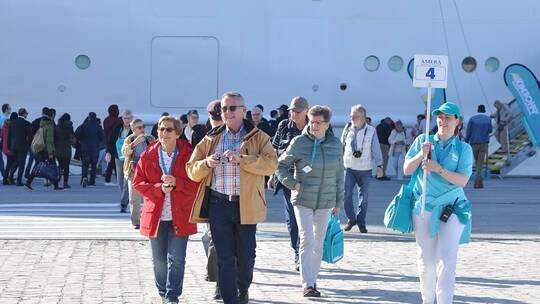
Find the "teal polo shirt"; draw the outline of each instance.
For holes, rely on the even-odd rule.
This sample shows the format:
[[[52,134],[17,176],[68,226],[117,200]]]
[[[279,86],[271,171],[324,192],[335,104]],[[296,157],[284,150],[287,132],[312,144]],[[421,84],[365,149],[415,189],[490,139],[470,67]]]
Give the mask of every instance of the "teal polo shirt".
[[[453,203],[457,199],[454,212],[462,224],[466,225],[460,243],[467,243],[470,238],[471,223],[472,215],[470,202],[465,195],[463,188],[449,182],[437,173],[433,172],[427,176],[426,211],[432,212],[431,225],[432,237],[438,233],[441,222],[439,218],[445,206]],[[471,146],[455,137],[450,138],[445,146],[437,134],[429,136],[429,139],[432,144],[432,159],[436,160],[445,170],[462,174],[468,177],[472,175],[473,154]],[[421,208],[421,197],[423,193],[422,181],[424,172],[420,165],[413,175],[414,181],[413,192],[415,200],[413,213],[420,214]],[[406,159],[412,158],[420,152],[422,144],[425,140],[424,133],[416,138],[406,155]]]

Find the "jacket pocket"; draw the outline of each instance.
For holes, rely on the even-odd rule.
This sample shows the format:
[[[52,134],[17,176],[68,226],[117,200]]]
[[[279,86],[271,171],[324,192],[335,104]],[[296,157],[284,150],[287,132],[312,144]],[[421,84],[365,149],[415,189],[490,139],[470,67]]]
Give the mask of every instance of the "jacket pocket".
[[[257,189],[258,194],[261,199],[261,200],[263,203],[265,207],[267,205],[265,199],[264,195],[263,195],[259,189]]]

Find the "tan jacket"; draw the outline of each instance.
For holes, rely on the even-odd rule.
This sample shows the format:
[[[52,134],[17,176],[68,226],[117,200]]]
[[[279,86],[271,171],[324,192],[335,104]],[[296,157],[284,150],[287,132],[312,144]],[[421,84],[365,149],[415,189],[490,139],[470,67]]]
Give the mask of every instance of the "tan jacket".
[[[133,154],[134,150],[131,146],[131,144],[136,138],[135,134],[132,134],[125,138],[122,148],[122,153],[125,158],[123,168],[124,175],[129,181],[133,180],[134,172],[135,169],[132,162]],[[150,135],[146,135],[146,140],[149,145],[155,141],[154,137]]]
[[[250,122],[244,120],[244,127],[247,132],[241,145],[240,150],[240,216],[241,224],[256,224],[262,222],[266,219],[266,206],[264,184],[265,176],[269,176],[275,172],[277,168],[277,156],[271,144],[271,138],[262,131],[253,126]],[[193,153],[190,159],[186,165],[186,170],[190,179],[196,182],[200,182],[194,206],[191,213],[190,221],[194,223],[203,223],[208,222],[208,218],[204,218],[200,216],[201,207],[203,202],[206,186],[210,186],[212,179],[213,169],[207,166],[205,158],[211,154],[216,145],[224,134],[225,126],[221,126],[211,130],[195,148]]]

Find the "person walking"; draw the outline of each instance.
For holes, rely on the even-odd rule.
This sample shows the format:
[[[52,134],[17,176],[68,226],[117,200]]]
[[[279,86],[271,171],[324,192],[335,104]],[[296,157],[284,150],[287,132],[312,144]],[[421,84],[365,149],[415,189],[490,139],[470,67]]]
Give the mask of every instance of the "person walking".
[[[341,139],[343,146],[343,153],[345,172],[345,186],[344,207],[348,220],[344,230],[349,231],[357,224],[361,233],[367,233],[366,220],[369,198],[369,185],[372,178],[372,169],[375,164],[376,168],[376,176],[379,178],[383,176],[383,159],[377,133],[375,128],[367,123],[367,111],[362,105],[358,104],[351,107],[351,121],[345,127]],[[358,196],[358,206],[357,211],[353,204],[353,192],[356,185],[359,187]]]
[[[17,186],[23,186],[22,179],[24,175],[26,160],[30,146],[32,138],[32,128],[31,123],[26,120],[28,113],[25,108],[20,108],[18,111],[18,118],[11,124],[10,131],[11,142],[10,145],[10,149],[13,153],[15,157],[16,165],[18,173],[16,183]]]
[[[308,123],[308,118],[307,114],[309,109],[308,101],[304,97],[298,96],[292,99],[289,108],[290,118],[283,120],[279,123],[278,129],[272,141],[272,145],[278,156],[282,155],[295,137],[301,135],[304,128]],[[274,195],[282,189],[285,219],[289,233],[290,243],[294,253],[294,261],[296,271],[300,271],[299,254],[299,243],[298,228],[294,208],[291,202],[291,190],[281,184],[275,176],[272,176],[268,183],[268,188],[274,190]]]
[[[483,182],[483,175],[484,165],[487,158],[490,135],[493,131],[491,120],[489,116],[485,114],[486,110],[484,105],[479,105],[477,111],[479,113],[471,117],[468,122],[466,131],[465,142],[469,143],[472,147],[473,155],[475,162],[476,173],[475,175],[474,188],[478,189],[484,187]]]
[[[396,172],[396,177],[399,181],[403,180],[403,165],[408,145],[410,144],[409,138],[407,135],[407,131],[400,120],[395,122],[395,129],[393,129],[389,137],[388,142],[390,143],[389,156],[390,156],[389,163],[387,170],[386,175],[388,175],[388,169],[392,169],[392,172]]]
[[[132,132],[130,126],[130,124],[133,119],[133,113],[129,110],[125,110],[122,114],[122,123],[113,128],[107,146],[106,160],[110,162],[114,157],[116,169],[118,186],[120,190],[120,213],[128,213],[127,207],[129,203],[129,198],[127,181],[124,176],[123,170],[124,166],[124,157],[121,150],[124,141]]]
[[[73,128],[73,124],[71,121],[71,117],[68,113],[64,113],[58,120],[58,123],[55,129],[55,155],[58,162],[59,166],[63,173],[63,188],[66,189],[72,188],[69,184],[70,167],[70,163],[72,155],[72,146],[75,141],[75,136]]]
[[[103,120],[104,140],[104,145],[105,147],[108,143],[112,132],[118,125],[122,124],[122,120],[119,116],[119,108],[117,104],[112,104],[107,108],[108,116]],[[109,186],[112,185],[111,180],[113,171],[115,170],[115,158],[110,158],[110,161],[107,163],[105,171],[105,185]]]
[[[341,141],[328,131],[331,117],[331,110],[324,106],[314,106],[308,111],[309,123],[301,135],[294,138],[284,153],[280,156],[277,174],[278,178],[283,185],[292,190],[291,203],[293,204],[299,229],[300,241],[300,272],[304,297],[320,297],[320,293],[317,287],[317,279],[322,257],[322,247],[331,213],[338,215],[343,203],[344,183],[342,149]],[[290,167],[294,167],[294,173],[290,172]]]
[[[100,144],[103,140],[103,130],[100,123],[97,120],[96,113],[90,112],[83,124],[76,129],[75,136],[81,144],[82,162],[82,168],[81,185],[84,189],[88,186],[95,186],[96,172]],[[90,167],[90,176],[88,179],[88,171]]]
[[[15,155],[10,148],[11,145],[12,135],[11,125],[17,120],[18,116],[17,112],[11,112],[9,119],[5,120],[1,130],[2,144],[2,152],[7,156],[7,161],[4,173],[3,180],[3,185],[16,185],[13,178],[17,165]]]
[[[34,151],[35,161],[34,169],[40,163],[45,162],[55,164],[55,160],[54,158],[55,152],[54,135],[54,131],[55,127],[52,118],[54,114],[52,110],[47,108],[43,108],[44,116],[40,118],[39,123],[39,127],[34,136],[37,136],[37,132],[41,129],[44,149],[38,151]],[[25,184],[26,187],[32,190],[32,182],[36,176],[36,172],[37,171],[33,170],[30,174]],[[54,190],[63,190],[58,185],[58,180],[49,180],[54,186]]]
[[[177,120],[170,116],[163,116],[158,123],[158,141],[149,145],[147,149],[140,156],[135,172],[133,182],[135,190],[143,196],[144,201],[140,224],[140,231],[142,235],[149,237],[152,254],[153,267],[156,287],[164,303],[172,304],[178,302],[183,290],[183,286],[187,245],[190,235],[197,233],[197,225],[189,222],[189,215],[193,205],[199,184],[189,179],[186,172],[186,164],[192,153],[192,147],[185,139],[179,139],[181,130]],[[146,139],[138,139],[142,144]],[[138,150],[135,145],[133,150]]]
[[[453,303],[457,260],[459,244],[469,242],[471,229],[471,204],[465,194],[464,189],[472,173],[473,154],[470,145],[459,140],[457,136],[460,115],[460,110],[456,104],[451,102],[446,102],[432,112],[438,124],[437,134],[429,136],[429,142],[425,142],[427,136],[423,135],[416,138],[407,153],[404,168],[405,175],[412,175],[414,181],[413,192],[414,199],[413,216],[413,222],[414,232],[418,249],[418,265],[422,303],[427,304],[449,304]],[[425,168],[427,175],[427,188],[424,193],[423,178]],[[422,194],[426,195],[425,205],[422,205]]]
[[[493,103],[496,109],[496,113],[491,116],[496,119],[496,127],[495,136],[500,145],[502,150],[508,153],[509,150],[508,139],[509,126],[512,120],[512,113],[510,108],[507,104],[500,101],[501,100],[497,100]]]
[[[127,137],[122,146],[122,154],[125,156],[123,172],[128,182],[129,201],[131,208],[131,222],[135,229],[140,229],[140,223],[141,207],[143,203],[143,199],[141,195],[134,187],[133,181],[134,171],[141,156],[148,146],[152,144],[155,140],[153,136],[145,134],[145,127],[141,119],[135,119],[129,124],[133,133]]]
[[[191,223],[209,222],[213,241],[217,252],[219,271],[219,284],[223,300],[225,304],[249,303],[249,288],[252,282],[255,259],[256,240],[255,235],[257,223],[263,222],[266,217],[266,210],[264,186],[264,177],[273,173],[277,167],[277,157],[271,145],[269,136],[255,127],[248,121],[243,119],[246,111],[245,101],[241,94],[234,92],[229,92],[224,94],[221,100],[221,108],[224,125],[210,131],[196,147],[187,165],[188,174],[191,179],[200,183],[196,201],[191,216]]]

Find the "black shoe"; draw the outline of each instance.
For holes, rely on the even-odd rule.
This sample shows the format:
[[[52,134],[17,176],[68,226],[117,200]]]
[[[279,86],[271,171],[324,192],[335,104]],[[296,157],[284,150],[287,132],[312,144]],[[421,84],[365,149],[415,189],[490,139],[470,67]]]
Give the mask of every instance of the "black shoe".
[[[126,206],[121,206],[120,213],[128,213],[127,208]]]
[[[56,185],[55,187],[54,185],[54,190],[64,190],[64,188],[60,187]]]
[[[8,179],[3,179],[3,185],[9,185],[9,183]]]
[[[85,188],[88,186],[88,182],[87,178],[83,178],[81,181],[81,185],[84,189]]]
[[[368,231],[365,225],[360,225],[358,226],[361,233],[368,233]]]
[[[349,220],[345,227],[344,226],[344,231],[350,231],[356,224],[356,223]]]
[[[64,184],[63,188],[65,189],[69,189],[72,187],[68,184]]]
[[[243,289],[245,290],[240,289],[238,294],[239,298],[239,303],[241,304],[245,304],[249,303],[249,294],[248,289]]]
[[[220,300],[222,299],[219,285],[216,284],[214,297],[212,298],[215,300]]]
[[[141,229],[140,228],[140,225],[134,225],[134,229],[137,230]]]
[[[300,271],[300,264],[297,260],[295,263],[295,271],[298,272]]]
[[[33,187],[32,189],[30,182],[29,184],[28,182],[24,184],[28,189],[33,190]]]
[[[311,287],[306,287],[308,288],[304,288],[303,295],[305,297],[320,297],[320,292],[318,292],[315,288]]]

